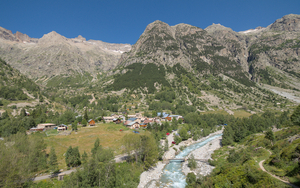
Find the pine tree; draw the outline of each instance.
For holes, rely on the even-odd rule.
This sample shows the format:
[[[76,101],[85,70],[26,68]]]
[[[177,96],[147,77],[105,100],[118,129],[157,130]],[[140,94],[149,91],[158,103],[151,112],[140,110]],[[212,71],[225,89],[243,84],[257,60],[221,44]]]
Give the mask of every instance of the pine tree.
[[[39,97],[39,102],[44,102],[43,96],[40,94]]]
[[[52,146],[50,152],[49,157],[49,161],[50,169],[54,172],[58,170],[58,165],[56,153],[54,148]]]
[[[169,143],[168,145],[168,139],[166,137],[164,149],[165,152],[168,151],[169,148],[168,147]]]
[[[87,108],[87,106],[85,109],[84,118],[87,122],[88,121]]]
[[[87,124],[87,123],[86,119],[83,119],[82,121],[82,125],[84,128]]]
[[[291,116],[291,121],[292,121],[294,125],[296,125],[300,126],[300,106],[299,104],[297,108],[296,108],[294,112]]]
[[[272,145],[273,145],[274,140],[275,142],[275,137],[273,132],[271,129],[269,130],[265,133],[265,138],[271,141]]]
[[[81,164],[80,155],[78,147],[71,148],[73,147],[71,146],[70,146],[67,151],[65,155],[65,159],[67,166],[72,167],[77,166]]]
[[[87,162],[87,157],[88,157],[86,152],[84,150],[84,153],[83,153],[81,158],[83,159],[81,161],[83,165],[84,164]]]
[[[71,145],[67,150],[65,154],[65,161],[67,165],[67,166],[71,166],[71,164],[73,161],[72,157],[73,159],[73,149]]]
[[[99,138],[97,138],[94,144],[94,148],[92,148],[91,152],[93,157],[94,155],[95,157],[95,153],[96,155],[98,148],[99,150],[100,145],[100,141]]]
[[[73,121],[72,128],[72,130],[76,131],[77,130],[77,126],[78,122],[76,119],[74,123]]]
[[[78,146],[74,148],[73,149],[73,161],[72,166],[79,166],[81,163],[81,158],[80,160],[81,157],[79,151]]]
[[[22,108],[20,114],[21,117],[25,117],[26,116],[26,112],[24,108]]]

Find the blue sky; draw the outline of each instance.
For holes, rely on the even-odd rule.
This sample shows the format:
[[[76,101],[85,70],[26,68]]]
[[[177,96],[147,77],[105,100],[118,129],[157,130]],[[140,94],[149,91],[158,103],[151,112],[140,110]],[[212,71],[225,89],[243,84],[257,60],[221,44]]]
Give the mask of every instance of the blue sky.
[[[45,34],[54,31],[68,38],[73,38],[81,35],[88,40],[93,39],[113,43],[127,43],[134,44],[142,33],[148,24],[156,20],[160,20],[170,25],[175,25],[180,23],[184,23],[199,27],[204,29],[213,23],[219,23],[236,31],[241,31],[261,26],[265,27],[287,14],[300,14],[300,0],[215,0],[191,0],[187,1],[179,0],[84,0],[25,0],[0,0],[0,26],[10,30],[14,33],[18,31],[25,33],[34,38],[40,38]]]

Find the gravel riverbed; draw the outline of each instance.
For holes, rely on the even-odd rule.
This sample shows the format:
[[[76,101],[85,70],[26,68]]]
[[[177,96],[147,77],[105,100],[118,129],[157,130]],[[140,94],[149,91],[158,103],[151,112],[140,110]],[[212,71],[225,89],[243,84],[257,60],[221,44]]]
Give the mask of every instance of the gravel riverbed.
[[[162,162],[158,162],[155,166],[147,171],[143,172],[140,177],[140,182],[138,186],[138,188],[144,188],[148,183],[151,185],[148,187],[155,187],[156,182],[159,181],[163,169],[166,164]],[[215,150],[221,147],[221,140],[221,136],[217,138],[208,143],[204,146],[197,149],[191,152],[189,155],[189,157],[192,153],[196,159],[211,159],[211,155],[214,151]],[[199,173],[202,175],[206,175],[210,174],[213,168],[213,167],[203,162],[197,162],[197,167],[195,170],[191,171],[187,165],[188,162],[184,162],[182,166],[183,173],[187,174],[190,172]],[[200,142],[210,137],[211,136],[222,133],[222,130],[221,130],[195,141],[191,139],[182,142],[178,145],[174,145],[173,147],[177,148],[178,151],[180,146],[188,146],[192,144]],[[170,159],[175,157],[175,150],[171,147],[164,155],[164,159]],[[167,137],[170,147],[173,140],[173,133]]]

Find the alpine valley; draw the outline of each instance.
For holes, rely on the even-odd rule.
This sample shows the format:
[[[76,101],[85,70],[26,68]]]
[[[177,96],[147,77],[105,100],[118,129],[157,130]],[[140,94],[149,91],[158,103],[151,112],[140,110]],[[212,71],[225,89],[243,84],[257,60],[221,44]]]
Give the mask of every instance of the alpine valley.
[[[112,44],[94,40],[87,41],[81,36],[71,39],[66,38],[53,31],[38,39],[32,38],[19,32],[13,34],[8,29],[0,28],[0,57],[10,65],[35,82],[42,88],[41,93],[54,102],[58,102],[65,105],[70,102],[68,98],[77,95],[87,94],[98,99],[107,95],[124,96],[139,96],[140,100],[118,102],[118,109],[124,109],[129,106],[138,106],[138,111],[153,110],[170,110],[175,112],[176,104],[181,103],[194,108],[199,111],[225,110],[228,114],[233,114],[237,110],[244,110],[251,113],[261,112],[270,109],[276,110],[290,104],[300,102],[300,73],[300,56],[300,16],[291,14],[277,20],[266,28],[260,27],[240,32],[236,32],[219,24],[214,24],[204,29],[186,24],[180,24],[172,26],[160,21],[156,21],[148,25],[138,40],[135,45],[125,44]],[[155,104],[155,99],[162,99],[156,93],[166,91],[163,97],[169,98],[169,102],[163,106]]]
[[[181,151],[187,152],[176,160],[184,165],[177,165],[181,177],[180,187],[283,187],[300,185],[300,44],[300,15],[289,14],[283,17],[268,26],[237,32],[219,24],[213,24],[204,29],[182,23],[172,27],[161,21],[155,21],[148,25],[135,44],[114,44],[96,40],[87,40],[80,35],[75,38],[67,38],[53,31],[38,39],[19,32],[14,33],[0,26],[0,187],[153,187],[171,185],[169,167],[162,168]],[[59,181],[55,178],[48,180],[50,173],[52,178],[58,175],[59,179],[66,175],[63,181]],[[199,148],[193,147],[197,141]],[[64,173],[57,175],[63,169]]]

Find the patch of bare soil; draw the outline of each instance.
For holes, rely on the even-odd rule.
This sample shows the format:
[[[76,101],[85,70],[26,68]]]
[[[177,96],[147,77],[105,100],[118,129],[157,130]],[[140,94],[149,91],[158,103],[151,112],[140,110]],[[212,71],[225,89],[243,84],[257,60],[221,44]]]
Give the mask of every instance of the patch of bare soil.
[[[288,99],[293,101],[297,103],[300,103],[300,92],[294,90],[286,89],[281,88],[268,85],[264,84],[262,87],[266,89],[270,90],[279,95],[287,98]]]

